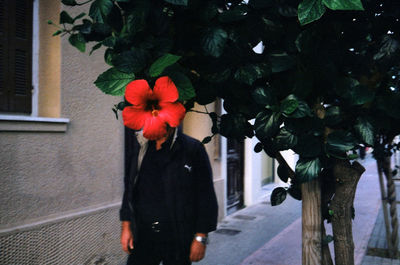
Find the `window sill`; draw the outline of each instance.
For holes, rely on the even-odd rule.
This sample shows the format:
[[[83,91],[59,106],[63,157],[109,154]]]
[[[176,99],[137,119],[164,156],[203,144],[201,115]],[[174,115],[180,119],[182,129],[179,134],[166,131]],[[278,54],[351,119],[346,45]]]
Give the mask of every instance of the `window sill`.
[[[11,132],[67,132],[67,126],[70,120],[66,118],[58,118],[36,117],[27,116],[9,115],[0,115],[0,132],[6,132],[4,131]]]

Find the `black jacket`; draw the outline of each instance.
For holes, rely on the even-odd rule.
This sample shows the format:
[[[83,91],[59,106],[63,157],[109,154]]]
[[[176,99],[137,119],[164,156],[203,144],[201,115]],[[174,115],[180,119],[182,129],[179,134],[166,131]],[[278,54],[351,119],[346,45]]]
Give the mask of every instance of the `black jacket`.
[[[166,196],[166,201],[171,221],[174,223],[174,232],[178,237],[182,248],[185,243],[193,238],[194,233],[207,233],[216,229],[217,222],[218,208],[213,182],[212,171],[207,153],[204,147],[199,141],[184,134],[179,130],[178,135],[172,146],[164,177],[164,181]],[[133,191],[137,182],[138,172],[137,163],[140,146],[137,140],[133,130],[126,129],[125,187],[120,214],[120,221],[131,221],[135,242],[141,239],[137,237],[137,231],[134,208]]]

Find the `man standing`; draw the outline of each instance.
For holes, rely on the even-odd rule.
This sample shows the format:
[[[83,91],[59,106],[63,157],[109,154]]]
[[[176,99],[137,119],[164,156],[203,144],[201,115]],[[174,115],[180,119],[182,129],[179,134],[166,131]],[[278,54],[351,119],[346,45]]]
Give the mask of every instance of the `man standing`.
[[[184,134],[179,129],[171,127],[178,124],[184,117],[179,113],[179,122],[174,122],[172,113],[164,114],[168,107],[162,108],[168,104],[162,102],[163,98],[176,101],[178,97],[171,97],[166,91],[175,87],[169,78],[161,78],[156,81],[154,89],[150,92],[144,89],[142,94],[138,95],[138,91],[143,86],[143,82],[133,81],[135,90],[129,90],[129,84],[125,97],[134,105],[129,109],[123,111],[124,124],[133,129],[126,128],[125,189],[119,218],[122,222],[121,243],[123,250],[130,254],[127,264],[132,265],[157,265],[161,262],[165,265],[187,265],[194,261],[199,261],[204,257],[207,243],[207,234],[216,229],[218,207],[213,185],[212,172],[208,156],[203,145],[198,141]],[[128,117],[131,112],[136,114],[141,106],[144,119]],[[156,128],[155,124],[165,124],[154,119],[166,118],[166,128]],[[144,125],[143,134],[135,131]],[[151,119],[150,125],[146,126],[146,118]],[[126,94],[131,91],[135,91],[132,97]],[[133,96],[142,100],[142,105]],[[178,107],[172,109],[179,111]],[[151,98],[146,100],[145,96]]]

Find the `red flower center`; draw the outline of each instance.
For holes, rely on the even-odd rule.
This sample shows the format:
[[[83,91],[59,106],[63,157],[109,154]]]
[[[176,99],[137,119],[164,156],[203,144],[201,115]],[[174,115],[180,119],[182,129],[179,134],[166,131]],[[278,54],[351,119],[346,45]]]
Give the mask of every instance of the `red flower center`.
[[[145,108],[146,111],[150,111],[153,117],[157,117],[159,113],[160,108],[161,109],[159,105],[159,100],[155,99],[149,99],[146,101]]]

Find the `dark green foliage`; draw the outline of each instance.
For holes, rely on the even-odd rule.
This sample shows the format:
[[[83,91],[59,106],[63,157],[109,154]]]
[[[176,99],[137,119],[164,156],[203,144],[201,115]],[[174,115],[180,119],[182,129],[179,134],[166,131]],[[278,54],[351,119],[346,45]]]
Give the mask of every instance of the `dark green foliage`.
[[[144,69],[148,61],[148,55],[146,51],[142,49],[138,48],[136,48],[133,50],[125,51],[119,54],[115,55],[112,59],[112,63],[119,71],[127,73],[138,73]]]
[[[293,185],[293,184],[287,189],[289,190],[287,190],[290,195],[295,199],[297,200],[301,200],[302,199],[302,195],[300,186],[298,185]]]
[[[287,193],[286,189],[282,187],[279,187],[274,189],[271,195],[270,201],[272,206],[275,206],[280,204],[286,199]]]
[[[107,94],[115,96],[123,96],[124,94],[126,85],[130,82],[135,78],[135,74],[129,74],[122,72],[119,71],[115,68],[110,68],[110,69],[100,75],[95,82],[95,85],[101,89],[105,94]]]
[[[172,54],[168,54],[168,53],[164,55],[156,60],[151,66],[149,70],[149,75],[152,77],[156,77],[160,75],[161,75],[165,68],[177,62],[181,57],[182,56],[177,56]]]
[[[312,22],[321,18],[324,13],[325,13],[326,9],[322,2],[322,0],[303,0],[299,5],[299,11],[298,9],[299,15],[299,19],[300,23],[304,25]]]
[[[400,33],[400,9],[397,1],[359,0],[250,0],[247,5],[244,1],[196,0],[94,0],[87,3],[89,15],[81,14],[73,18],[65,10],[60,13],[61,28],[54,35],[70,34],[69,42],[82,52],[86,52],[86,46],[91,47],[89,52],[104,50],[104,60],[111,68],[99,76],[95,83],[103,92],[119,96],[123,94],[124,85],[135,78],[148,80],[151,85],[161,75],[168,75],[178,88],[181,101],[190,109],[196,102],[205,106],[218,98],[223,98],[225,113],[220,117],[210,113],[212,124],[212,135],[218,134],[240,140],[256,135],[260,143],[255,146],[255,152],[263,150],[270,156],[275,158],[277,151],[291,149],[301,157],[296,167],[295,178],[298,183],[316,178],[321,170],[329,166],[333,159],[355,159],[351,153],[360,145],[373,146],[377,157],[390,154],[389,146],[380,146],[378,140],[400,134]],[[286,192],[280,191],[281,195],[287,192],[296,198],[300,198],[299,185],[291,181],[291,185]],[[87,1],[63,0],[64,5],[77,7]]]
[[[82,34],[80,33],[76,33],[78,34],[73,34],[69,37],[69,41],[72,46],[76,47],[79,51],[84,52],[85,52],[86,48],[86,42]]]
[[[300,183],[307,182],[313,179],[318,177],[321,171],[322,166],[319,158],[311,159],[300,158],[297,162],[296,167],[296,180],[300,182]]]
[[[66,23],[69,24],[73,24],[74,20],[66,11],[62,11],[60,14],[60,18],[59,23],[62,24]]]
[[[282,181],[286,183],[287,182],[288,182],[289,177],[289,173],[288,168],[283,165],[279,165],[277,169],[277,172],[279,177]]]
[[[254,150],[257,154],[258,153],[262,151],[263,150],[263,146],[261,142],[259,142],[255,145]]]
[[[215,57],[219,57],[222,55],[228,36],[227,32],[221,28],[213,28],[207,29],[202,38],[202,46],[205,54],[208,55]]]

